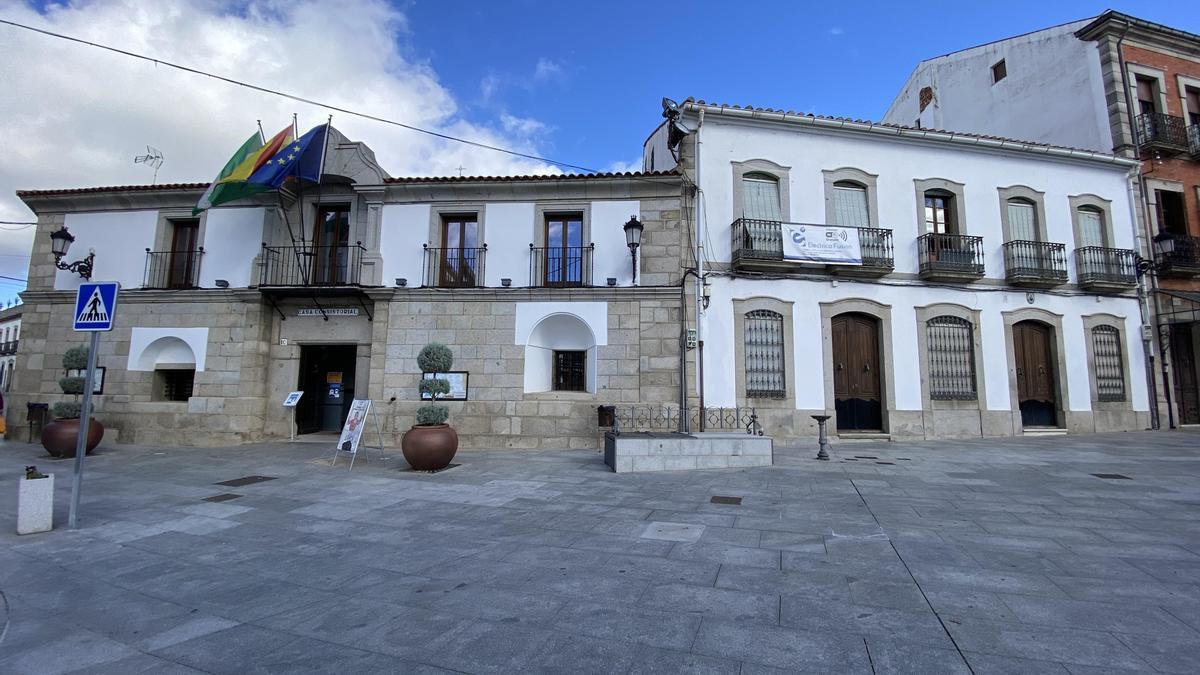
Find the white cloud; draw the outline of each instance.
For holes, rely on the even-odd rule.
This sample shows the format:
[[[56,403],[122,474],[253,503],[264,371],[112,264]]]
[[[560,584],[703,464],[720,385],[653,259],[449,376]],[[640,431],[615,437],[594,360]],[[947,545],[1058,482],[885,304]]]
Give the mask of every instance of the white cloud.
[[[542,56],[536,64],[533,76],[534,81],[545,81],[557,79],[565,76],[565,69],[560,63]]]
[[[293,112],[299,113],[301,131],[325,121],[329,111],[147,62],[5,26],[0,26],[0,144],[6,150],[0,166],[0,220],[29,220],[31,215],[13,193],[17,189],[150,183],[154,170],[131,161],[151,144],[165,155],[158,182],[209,181],[260,120],[268,136],[289,123]],[[151,3],[134,0],[103,0],[75,5],[50,5],[42,15],[19,1],[0,0],[0,14],[14,21],[110,45],[390,119],[532,154],[539,154],[535,139],[544,128],[535,120],[513,118],[490,124],[473,123],[458,116],[458,103],[427,64],[411,61],[402,43],[410,29],[403,14],[382,0],[257,0],[233,12],[220,0]],[[474,174],[544,173],[556,170],[542,163],[442,140],[334,112],[334,125],[351,139],[365,141],[391,175],[454,175],[461,164]],[[0,274],[25,277],[27,263],[11,254],[28,254],[33,232],[0,231]],[[0,302],[7,296],[0,285]]]
[[[626,161],[619,160],[610,163],[604,170],[608,172],[640,172],[643,167],[643,158],[639,157]]]
[[[840,36],[846,34],[843,28],[837,27],[833,27],[828,30],[828,34],[832,36]]]

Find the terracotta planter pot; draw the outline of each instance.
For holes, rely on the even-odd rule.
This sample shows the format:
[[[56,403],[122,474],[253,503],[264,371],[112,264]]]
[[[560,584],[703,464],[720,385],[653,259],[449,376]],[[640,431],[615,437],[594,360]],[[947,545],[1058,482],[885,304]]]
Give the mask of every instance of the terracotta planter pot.
[[[458,448],[458,437],[454,429],[446,424],[439,425],[414,425],[402,437],[402,451],[406,460],[414,470],[431,471],[442,469],[449,465]]]
[[[57,420],[46,425],[43,429],[41,435],[41,443],[50,455],[57,458],[74,458],[78,440],[80,420],[76,418]],[[86,446],[86,454],[91,454],[101,441],[104,433],[104,426],[92,416],[89,422]]]

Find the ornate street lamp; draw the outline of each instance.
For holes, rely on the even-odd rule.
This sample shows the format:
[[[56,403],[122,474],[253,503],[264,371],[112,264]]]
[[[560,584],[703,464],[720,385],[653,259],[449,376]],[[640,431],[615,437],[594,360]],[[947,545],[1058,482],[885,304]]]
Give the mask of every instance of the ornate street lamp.
[[[94,249],[90,249],[87,257],[81,260],[70,263],[65,263],[61,261],[67,254],[75,239],[64,226],[49,235],[52,241],[52,252],[55,258],[57,268],[66,271],[77,273],[86,280],[90,280],[92,274],[94,261]]]
[[[639,248],[644,225],[638,220],[635,214],[623,227],[626,237],[627,245],[631,251],[633,279],[633,284],[636,285],[637,281],[637,249]]]

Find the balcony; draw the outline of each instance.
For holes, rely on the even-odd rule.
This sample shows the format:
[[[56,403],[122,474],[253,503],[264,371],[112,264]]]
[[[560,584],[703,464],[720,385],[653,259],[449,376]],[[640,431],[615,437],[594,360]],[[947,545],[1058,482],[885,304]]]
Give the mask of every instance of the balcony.
[[[1194,124],[1187,127],[1187,133],[1189,152],[1194,159],[1200,159],[1200,124]]]
[[[947,281],[973,281],[984,277],[983,238],[976,236],[936,233],[929,233],[918,237],[917,241],[919,265],[919,277],[924,280]]]
[[[1067,280],[1065,245],[1059,243],[1019,240],[1004,243],[1004,256],[1006,275],[1006,280],[1011,284],[1019,286],[1042,287],[1051,287],[1064,284]]]
[[[457,288],[468,288],[484,286],[484,266],[487,249],[486,245],[478,248],[434,248],[424,245],[423,277],[422,287]]]
[[[592,262],[594,250],[594,244],[576,247],[536,247],[530,243],[530,287],[568,288],[587,287],[592,285]]]
[[[279,246],[273,247],[263,244],[259,288],[330,289],[360,286],[362,259],[365,250],[360,241],[352,245],[323,245]]]
[[[172,251],[152,251],[146,248],[146,260],[142,287],[146,289],[167,290],[192,289],[197,288],[201,258],[204,252],[202,246],[196,250]]]
[[[1168,277],[1195,278],[1200,277],[1200,237],[1195,237],[1175,234],[1172,238],[1173,246],[1169,253],[1158,252],[1157,261],[1159,267],[1158,275]]]
[[[1155,150],[1170,154],[1188,152],[1188,134],[1185,120],[1181,117],[1156,113],[1142,113],[1135,118],[1135,133],[1138,146],[1141,151]]]
[[[1089,246],[1076,249],[1075,253],[1078,282],[1084,289],[1100,291],[1119,291],[1131,289],[1137,285],[1137,256],[1134,250]]]
[[[796,271],[797,265],[812,264],[822,265],[829,271],[847,275],[884,276],[894,269],[893,254],[892,230],[880,228],[844,228],[858,231],[862,265],[826,264],[821,262],[785,259],[783,249],[782,222],[741,218],[734,221],[731,227],[732,240],[731,261],[734,269],[749,271],[764,271],[769,272]],[[841,226],[816,225],[820,227],[836,228]],[[787,223],[791,225],[805,225],[798,223]]]
[[[16,353],[19,345],[19,340],[11,340],[13,341],[0,342],[0,356],[8,356]]]

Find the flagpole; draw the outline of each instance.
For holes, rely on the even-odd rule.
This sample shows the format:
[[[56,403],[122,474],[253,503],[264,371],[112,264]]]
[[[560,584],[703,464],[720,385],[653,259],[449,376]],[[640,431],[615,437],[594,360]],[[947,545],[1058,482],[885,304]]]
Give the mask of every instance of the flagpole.
[[[261,119],[257,120],[258,130],[260,135],[260,139],[261,143],[265,145],[266,141],[265,135],[261,123]]]

